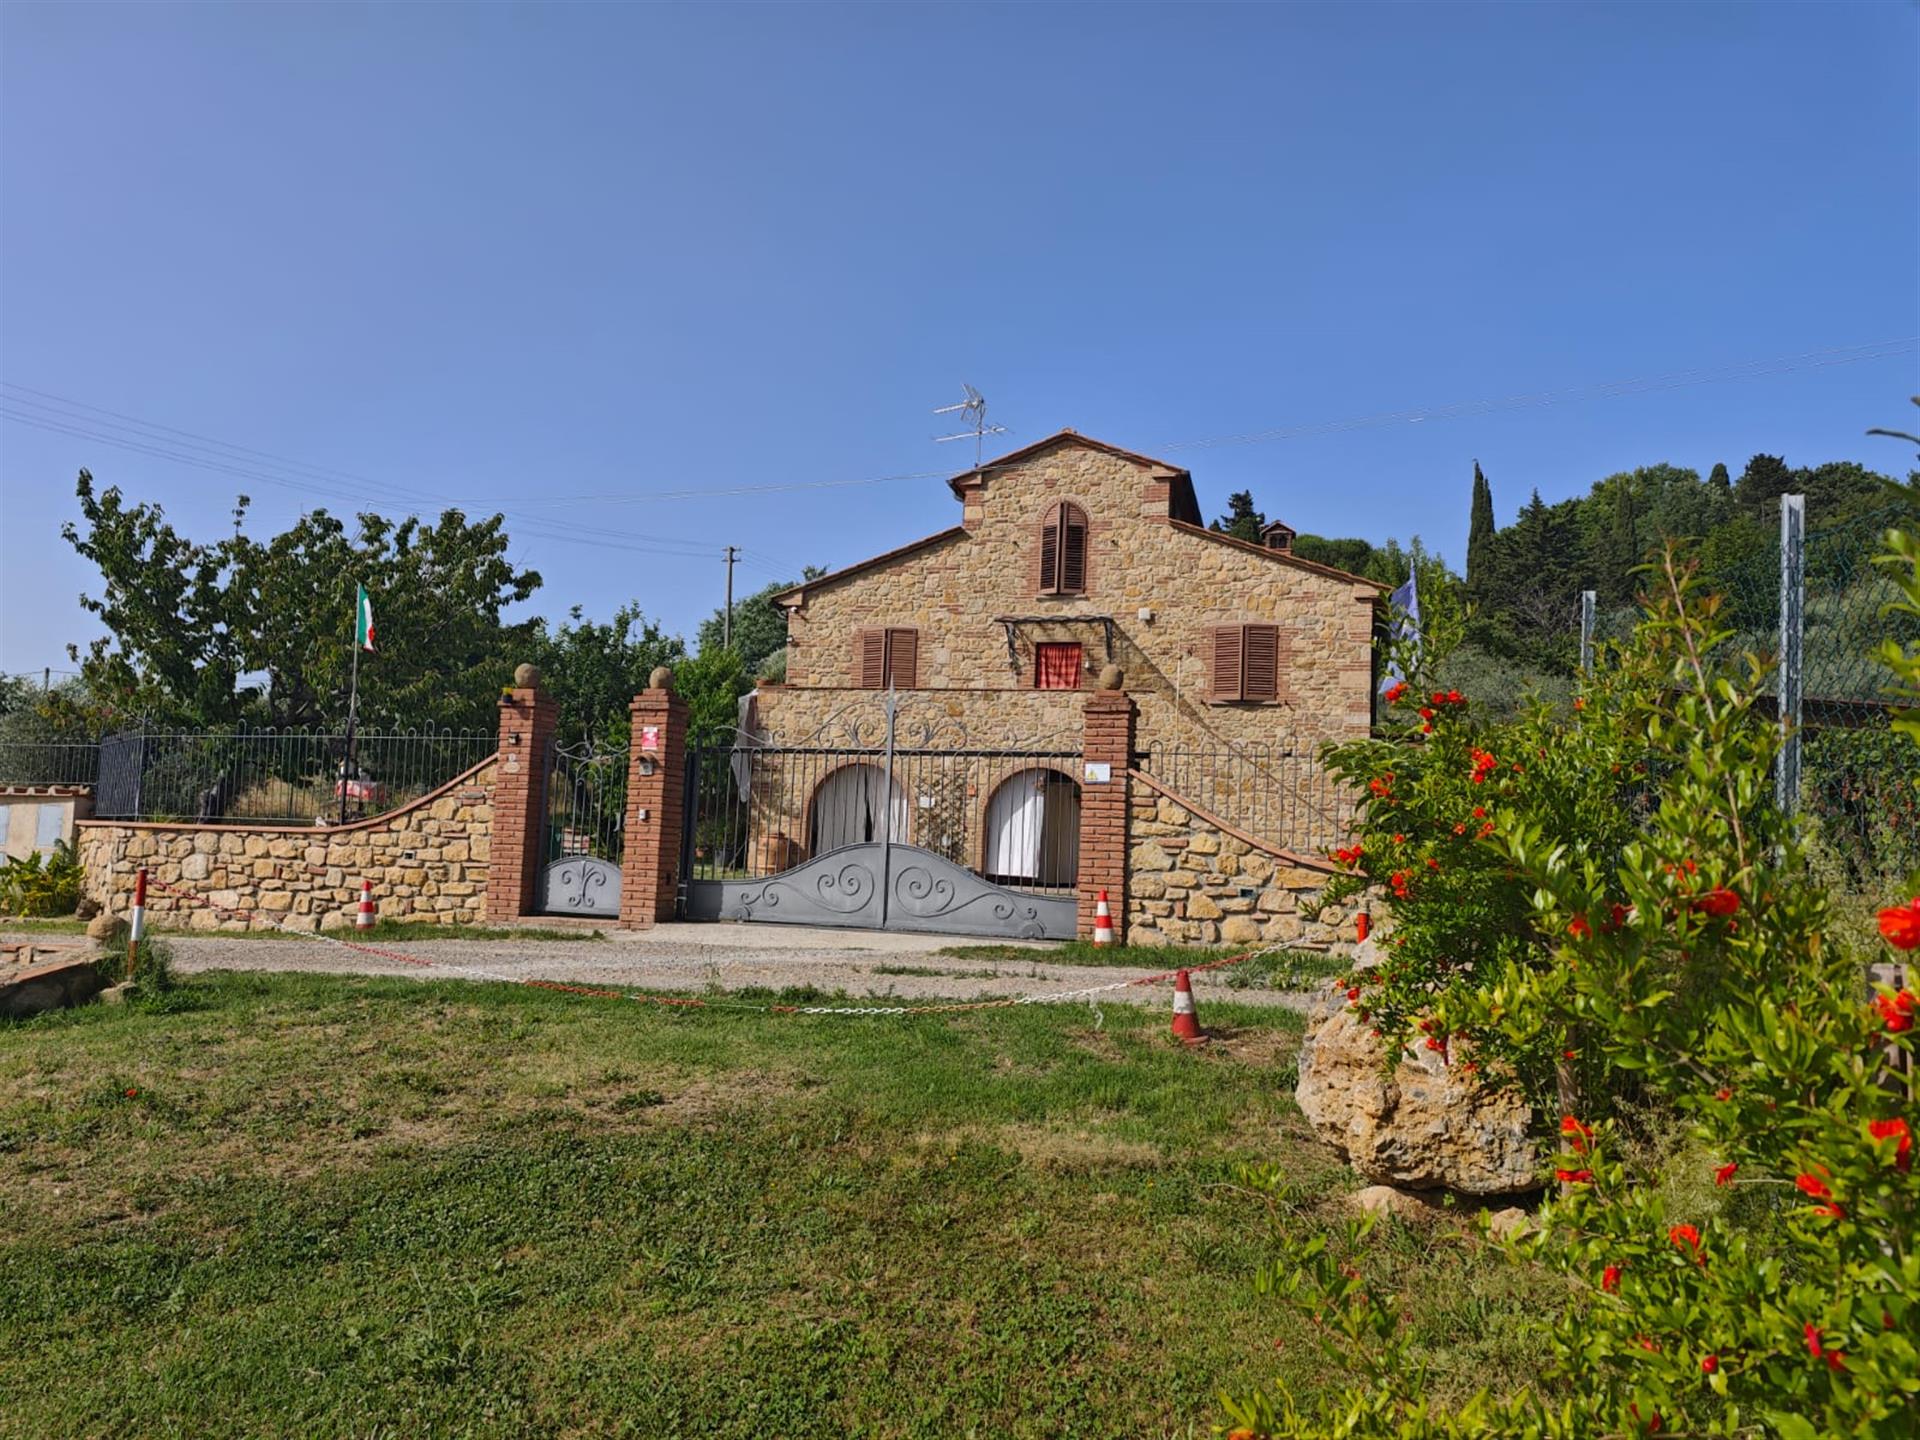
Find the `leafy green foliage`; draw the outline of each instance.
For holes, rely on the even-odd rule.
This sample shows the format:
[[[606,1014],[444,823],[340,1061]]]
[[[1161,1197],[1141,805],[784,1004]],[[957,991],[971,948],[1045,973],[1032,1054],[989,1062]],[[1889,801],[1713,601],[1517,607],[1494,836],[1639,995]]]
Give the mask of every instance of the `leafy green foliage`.
[[[775,596],[826,573],[822,567],[807,565],[798,580],[772,583],[735,603],[732,627],[732,648],[740,654],[743,670],[752,677],[762,675],[770,658],[783,651],[787,641],[787,612],[773,602]],[[697,647],[701,652],[722,647],[725,630],[723,608],[701,622],[697,634]]]
[[[534,640],[533,621],[506,623],[504,608],[533,594],[539,574],[512,566],[501,515],[474,522],[453,508],[431,522],[361,513],[352,528],[322,509],[309,512],[286,531],[261,542],[243,532],[248,500],[236,502],[234,534],[211,543],[192,540],[174,530],[157,504],[126,504],[117,486],[96,492],[92,475],[82,470],[76,488],[82,522],[64,527],[65,539],[100,571],[102,590],[81,600],[108,628],[79,658],[98,727],[144,717],[181,725],[221,727],[243,722],[288,726],[345,723],[351,664],[355,585],[364,582],[374,599],[378,649],[360,667],[359,714],[364,725],[484,727],[492,723],[497,693]]]
[[[1229,494],[1227,511],[1212,522],[1210,529],[1256,545],[1261,542],[1261,531],[1268,522],[1265,514],[1257,509],[1250,490]]]
[[[0,866],[0,913],[24,916],[63,916],[72,914],[79,902],[85,873],[71,846],[63,841],[56,843],[51,852],[44,856],[36,850],[24,857],[8,858]]]
[[[1561,784],[1516,784],[1489,807],[1487,879],[1511,942],[1440,987],[1388,964],[1357,1005],[1428,1005],[1424,1029],[1462,1065],[1485,1057],[1496,1081],[1557,1046],[1587,1083],[1567,1085],[1554,1173],[1561,1190],[1536,1216],[1537,1233],[1509,1244],[1516,1262],[1564,1276],[1570,1298],[1550,1330],[1551,1359],[1534,1385],[1452,1406],[1434,1403],[1389,1296],[1302,1250],[1277,1292],[1315,1315],[1340,1316],[1349,1389],[1312,1405],[1257,1393],[1230,1403],[1246,1435],[1909,1435],[1920,1396],[1920,1275],[1912,1162],[1913,994],[1862,986],[1863,961],[1886,953],[1868,935],[1835,933],[1827,896],[1807,873],[1800,830],[1770,804],[1778,730],[1765,713],[1762,664],[1726,653],[1734,632],[1695,575],[1668,556],[1640,631],[1585,688],[1563,725],[1479,732],[1469,755],[1486,788],[1506,763],[1494,746],[1532,741],[1526,776],[1587,773],[1596,798],[1634,813],[1631,835],[1576,813],[1589,799]],[[1432,764],[1381,750],[1369,808],[1396,815],[1410,853],[1446,853],[1448,811],[1430,805]],[[1920,874],[1879,921],[1886,942],[1909,950],[1920,944]],[[1691,1130],[1695,1145],[1662,1155],[1643,1143],[1647,1115],[1672,1117]],[[1459,748],[1438,716],[1408,749],[1445,757]],[[1615,794],[1613,766],[1645,763],[1640,796]],[[1920,602],[1920,568],[1896,545],[1903,593]],[[1394,907],[1418,935],[1427,921],[1419,892]],[[1903,684],[1920,679],[1920,654],[1894,657]],[[1690,1186],[1667,1185],[1674,1165],[1695,1167]]]
[[[610,623],[599,623],[583,618],[581,607],[573,606],[566,621],[550,632],[542,622],[533,644],[533,655],[542,672],[542,688],[557,701],[559,733],[570,741],[592,734],[617,747],[627,744],[630,722],[629,707],[634,695],[646,687],[651,671],[659,665],[678,665],[684,660],[685,646],[646,618],[636,603],[619,607]]]

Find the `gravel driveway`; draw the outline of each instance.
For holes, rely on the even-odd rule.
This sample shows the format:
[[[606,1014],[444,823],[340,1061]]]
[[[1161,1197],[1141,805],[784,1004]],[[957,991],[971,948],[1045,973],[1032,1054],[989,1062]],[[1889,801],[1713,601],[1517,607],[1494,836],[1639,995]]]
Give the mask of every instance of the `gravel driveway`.
[[[187,973],[212,970],[258,970],[510,981],[537,979],[681,992],[810,986],[860,999],[980,998],[1038,995],[1142,977],[1154,970],[1062,964],[1050,961],[1051,947],[1040,941],[1026,947],[1032,958],[990,961],[939,955],[941,947],[967,942],[948,937],[726,924],[669,924],[638,932],[609,931],[601,940],[446,940],[384,943],[376,947],[430,962],[426,967],[382,958],[317,939],[164,934],[178,970]],[[1306,995],[1262,988],[1232,989],[1219,971],[1192,977],[1198,996],[1306,1009]],[[1170,1006],[1170,984],[1110,990],[1101,1001]]]

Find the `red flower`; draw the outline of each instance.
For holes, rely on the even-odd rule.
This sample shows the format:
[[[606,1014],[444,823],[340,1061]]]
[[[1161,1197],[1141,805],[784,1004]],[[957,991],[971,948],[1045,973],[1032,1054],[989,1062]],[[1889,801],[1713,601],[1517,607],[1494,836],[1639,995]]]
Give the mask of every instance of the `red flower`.
[[[1397,703],[1407,691],[1408,687],[1406,683],[1402,681],[1393,683],[1384,693],[1384,699],[1390,704]]]
[[[1803,1324],[1803,1333],[1810,1358],[1820,1359],[1824,1353],[1819,1328],[1810,1322]]]
[[[1430,870],[1437,871],[1440,869],[1440,862],[1434,857],[1427,857],[1425,863]]]
[[[1824,1180],[1809,1173],[1802,1172],[1796,1176],[1795,1185],[1803,1192],[1813,1199],[1828,1200],[1832,1199],[1832,1193]]]
[[[1876,995],[1874,1003],[1880,1014],[1887,1031],[1891,1033],[1900,1033],[1912,1028],[1915,998],[1911,991],[1903,990],[1891,996]]]
[[[1358,987],[1350,987],[1346,992],[1346,998],[1350,1001],[1357,1001],[1360,995],[1360,991]]]
[[[1592,1135],[1591,1127],[1583,1123],[1572,1115],[1563,1116],[1560,1125],[1560,1133],[1564,1136],[1570,1137],[1570,1147],[1578,1153],[1586,1153],[1587,1147]]]
[[[1658,1353],[1658,1345],[1649,1337],[1643,1334],[1636,1337],[1636,1342],[1640,1348],[1651,1353]]]
[[[1737,1163],[1730,1162],[1715,1170],[1715,1183],[1718,1188],[1728,1185],[1738,1168]]]
[[[1432,709],[1428,707],[1421,707],[1418,712],[1421,718],[1429,721],[1434,718],[1436,712]]]
[[[1609,1264],[1604,1268],[1601,1280],[1601,1288],[1606,1293],[1617,1293],[1619,1288],[1621,1276],[1621,1266]]]
[[[1869,1132],[1875,1140],[1896,1139],[1896,1167],[1902,1171],[1909,1170],[1911,1162],[1912,1138],[1907,1122],[1900,1118],[1869,1122]]]
[[[1393,837],[1393,843],[1400,845],[1406,843],[1407,837],[1405,833],[1396,833]]]
[[[1449,703],[1458,705],[1464,703],[1463,697],[1460,691],[1455,689],[1447,692],[1446,698]]]
[[[1453,828],[1453,833],[1457,836],[1463,836],[1466,830],[1466,826],[1465,822],[1458,822]]]
[[[1842,1352],[1836,1351],[1829,1351],[1824,1358],[1830,1371],[1839,1371],[1845,1368],[1845,1358]]]
[[[1560,1182],[1569,1184],[1590,1182],[1592,1178],[1592,1172],[1588,1169],[1574,1169],[1556,1168],[1555,1173],[1556,1179]]]
[[[1879,930],[1888,944],[1901,951],[1910,951],[1920,946],[1920,897],[1915,897],[1906,905],[1881,909],[1878,913]]]
[[[1446,696],[1445,692],[1436,691],[1431,694],[1430,700],[1433,704],[1437,705],[1446,703]]]
[[[1472,812],[1473,818],[1482,819],[1486,818],[1486,810],[1484,806],[1475,806]]]
[[[1716,1372],[1720,1366],[1717,1355],[1710,1353],[1702,1357],[1700,1364],[1700,1368],[1703,1373],[1710,1375]]]
[[[1479,833],[1480,837],[1484,838],[1492,834],[1495,828],[1493,822],[1489,820],[1483,823]]]
[[[1722,1102],[1727,1102],[1731,1100],[1732,1096],[1732,1091],[1728,1088],[1723,1087],[1715,1092],[1715,1099]]]
[[[1677,1247],[1689,1247],[1697,1256],[1701,1243],[1701,1238],[1697,1229],[1689,1224],[1678,1224],[1670,1227],[1668,1239]]]
[[[1724,918],[1733,914],[1739,909],[1740,899],[1736,893],[1724,887],[1717,887],[1694,901],[1694,908],[1702,913],[1715,917]]]
[[[1567,927],[1568,933],[1577,939],[1583,940],[1589,937],[1591,933],[1591,928],[1585,914],[1576,914]]]
[[[129,1088],[124,1091],[125,1098],[136,1098],[139,1092],[136,1088]]]

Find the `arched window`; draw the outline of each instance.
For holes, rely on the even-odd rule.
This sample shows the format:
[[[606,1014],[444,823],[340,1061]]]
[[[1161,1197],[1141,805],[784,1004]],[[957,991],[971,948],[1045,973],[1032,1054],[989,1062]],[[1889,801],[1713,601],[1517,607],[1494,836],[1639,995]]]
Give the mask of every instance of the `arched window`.
[[[1045,595],[1075,595],[1084,593],[1086,586],[1089,537],[1086,513],[1075,503],[1063,501],[1049,507],[1044,516],[1040,545],[1039,592]]]
[[[1035,888],[1069,888],[1077,882],[1080,788],[1072,778],[1050,769],[1030,768],[1011,775],[993,792],[987,808],[984,870],[987,878],[1008,885]]]
[[[909,843],[910,814],[905,795],[897,784],[890,780],[881,767],[864,762],[840,767],[825,778],[814,791],[811,808],[810,855],[817,856],[846,845],[878,842],[888,833],[893,843]]]

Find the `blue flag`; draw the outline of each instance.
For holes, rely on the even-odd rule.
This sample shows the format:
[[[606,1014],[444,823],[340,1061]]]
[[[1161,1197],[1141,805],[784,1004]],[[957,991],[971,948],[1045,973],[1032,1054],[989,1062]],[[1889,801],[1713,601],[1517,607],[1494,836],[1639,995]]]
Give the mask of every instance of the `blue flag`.
[[[1390,632],[1395,642],[1399,643],[1411,640],[1417,654],[1420,637],[1420,612],[1417,588],[1417,574],[1410,565],[1408,581],[1390,594]],[[1399,663],[1390,658],[1379,689],[1383,692],[1406,678]]]

